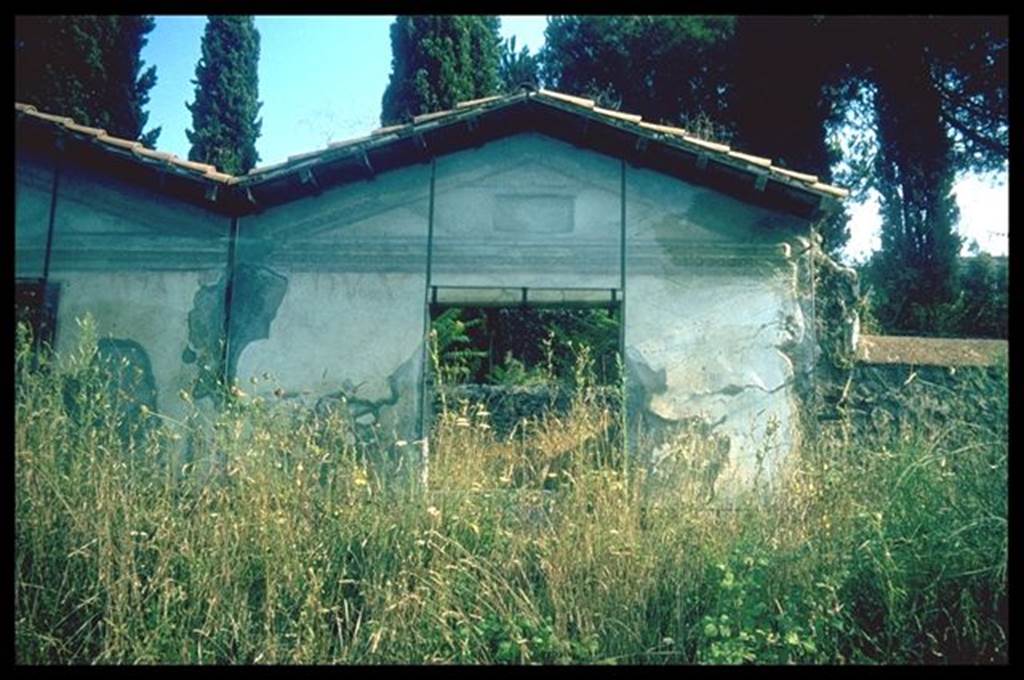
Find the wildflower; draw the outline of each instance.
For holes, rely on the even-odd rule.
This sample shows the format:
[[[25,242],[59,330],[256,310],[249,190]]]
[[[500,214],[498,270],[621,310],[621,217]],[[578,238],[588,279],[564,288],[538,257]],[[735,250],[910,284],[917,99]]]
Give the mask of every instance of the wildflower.
[[[438,518],[441,514],[439,510],[434,506],[428,506],[426,510],[427,514],[434,518]]]

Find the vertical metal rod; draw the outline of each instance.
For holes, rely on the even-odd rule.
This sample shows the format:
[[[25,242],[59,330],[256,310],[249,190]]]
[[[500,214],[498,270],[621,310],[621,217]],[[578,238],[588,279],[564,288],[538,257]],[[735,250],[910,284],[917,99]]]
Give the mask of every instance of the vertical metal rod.
[[[810,277],[811,315],[810,327],[815,346],[818,342],[817,297],[817,264],[815,256],[815,223],[811,222],[809,229],[809,247],[806,252],[807,268]],[[818,385],[818,366],[811,366],[811,400],[813,405],[812,414],[815,439],[820,435],[820,431],[818,414],[820,409]],[[823,218],[819,223],[823,222]]]
[[[620,380],[621,400],[620,404],[624,483],[629,494],[629,467],[628,433],[629,419],[627,411],[628,405],[627,392],[628,388],[626,374],[626,281],[626,160],[621,159],[621,202],[620,225],[620,278],[621,300],[619,304],[619,338],[621,373]]]
[[[419,410],[417,421],[417,438],[420,443],[421,461],[421,483],[425,489],[429,481],[429,433],[426,422],[428,415],[428,379],[430,369],[429,352],[431,320],[432,261],[436,168],[436,158],[432,158],[429,190],[428,223],[426,255],[423,331],[421,336],[423,340],[421,367]]]
[[[224,337],[221,360],[223,383],[228,386],[232,378],[229,364],[230,352],[231,317],[236,269],[236,247],[239,230],[239,217],[232,217],[229,226],[229,238],[227,260],[227,277],[225,287],[225,309],[223,333]]]
[[[60,173],[60,168],[58,160],[54,159],[54,169],[47,235],[44,257],[44,264],[42,276],[44,293],[48,283],[51,260],[52,247],[55,227],[55,217],[57,202]]]

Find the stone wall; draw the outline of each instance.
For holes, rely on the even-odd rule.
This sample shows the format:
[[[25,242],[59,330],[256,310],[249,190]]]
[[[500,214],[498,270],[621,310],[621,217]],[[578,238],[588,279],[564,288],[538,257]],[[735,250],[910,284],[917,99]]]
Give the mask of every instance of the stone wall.
[[[1008,385],[1006,368],[997,366],[914,366],[906,364],[875,364],[859,362],[850,370],[842,391],[842,397],[832,412],[832,418],[842,418],[858,432],[887,435],[922,423],[932,427],[940,423],[974,422],[1005,430],[1007,426],[1005,420]]]

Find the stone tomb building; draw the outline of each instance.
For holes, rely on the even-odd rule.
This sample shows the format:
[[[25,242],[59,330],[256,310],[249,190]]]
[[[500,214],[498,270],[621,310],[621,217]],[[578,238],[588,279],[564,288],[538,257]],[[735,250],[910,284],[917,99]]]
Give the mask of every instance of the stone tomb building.
[[[16,103],[16,282],[20,301],[36,308],[36,319],[60,353],[76,345],[76,319],[90,313],[97,325],[103,351],[123,356],[143,370],[146,384],[138,396],[171,418],[182,414],[181,389],[204,402],[216,377],[240,380],[246,391],[309,401],[344,398],[357,422],[376,427],[389,440],[423,438],[427,405],[424,392],[430,305],[513,306],[523,304],[614,306],[621,311],[627,411],[634,452],[650,459],[687,423],[699,422],[723,441],[723,474],[748,479],[758,464],[774,465],[800,441],[799,403],[819,351],[814,333],[814,227],[847,192],[757,157],[561,93],[539,90],[467,102],[236,177]],[[253,387],[250,376],[273,376]]]

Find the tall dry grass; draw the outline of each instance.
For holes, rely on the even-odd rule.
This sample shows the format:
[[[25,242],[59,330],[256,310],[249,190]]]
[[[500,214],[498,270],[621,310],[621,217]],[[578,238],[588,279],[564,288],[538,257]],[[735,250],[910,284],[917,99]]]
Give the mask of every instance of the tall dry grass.
[[[346,416],[252,399],[235,399],[212,422],[174,421],[129,408],[87,339],[75,356],[34,366],[24,337],[16,348],[15,644],[18,662],[34,663],[999,663],[1007,661],[1006,377],[984,383],[986,417],[916,426],[863,436],[831,430],[793,458],[773,496],[739,499],[734,508],[711,507],[688,485],[650,495],[641,466],[624,465],[619,444],[602,436],[614,414],[594,408],[582,394],[569,414],[523,425],[508,439],[497,439],[478,407],[455,403],[440,415],[433,436],[429,487],[396,482],[371,461],[383,458],[356,445]],[[213,473],[172,456],[200,428],[223,464]]]

